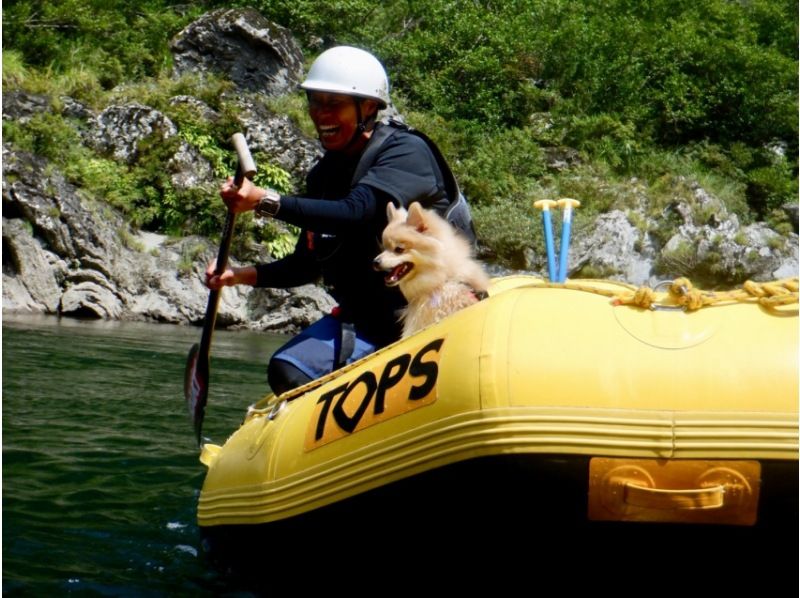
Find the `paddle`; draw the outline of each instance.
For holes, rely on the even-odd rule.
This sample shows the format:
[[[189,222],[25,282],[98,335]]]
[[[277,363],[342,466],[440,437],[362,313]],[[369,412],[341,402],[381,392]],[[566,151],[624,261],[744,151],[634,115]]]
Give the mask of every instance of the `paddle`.
[[[210,290],[202,335],[200,343],[192,346],[188,356],[184,380],[184,393],[198,443],[201,446],[201,433],[208,393],[209,375],[209,358],[211,341],[216,319],[220,294],[220,290]],[[238,156],[238,164],[234,182],[237,186],[241,185],[244,177],[251,179],[257,171],[245,139],[241,133],[237,133],[231,138]],[[235,213],[228,209],[216,263],[215,275],[221,275],[226,268],[235,221]]]

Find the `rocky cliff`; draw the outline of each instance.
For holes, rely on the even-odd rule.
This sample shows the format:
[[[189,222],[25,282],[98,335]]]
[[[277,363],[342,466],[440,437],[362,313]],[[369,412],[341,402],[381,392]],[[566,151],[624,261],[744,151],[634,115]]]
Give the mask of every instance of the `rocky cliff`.
[[[174,239],[133,229],[116,209],[73,185],[45,158],[3,146],[3,311],[36,312],[81,317],[152,320],[175,323],[201,323],[208,293],[202,283],[204,265],[215,255],[216,246],[201,237]],[[575,228],[569,270],[571,276],[615,278],[637,284],[651,284],[660,279],[686,274],[707,287],[736,285],[745,279],[765,280],[798,275],[798,235],[780,235],[760,222],[744,226],[718,200],[693,183],[690,195],[680,194],[655,218],[673,221],[668,238],[660,238],[645,196],[633,181],[627,209],[608,212]],[[172,44],[176,76],[186,71],[216,73],[232,81],[238,104],[237,119],[253,151],[260,151],[300,180],[319,154],[318,144],[301,133],[287,117],[271,112],[262,99],[293,90],[302,77],[303,55],[290,33],[251,10],[220,10],[206,15],[177,35]],[[57,110],[79,124],[81,143],[122,166],[135,163],[141,140],[174,140],[175,152],[165,164],[174,188],[200,188],[213,195],[218,184],[211,165],[194,147],[178,137],[178,128],[163,112],[137,102],[117,103],[97,112],[71,98],[50,98],[19,92],[3,94],[3,118],[23,125],[33,115]],[[333,305],[323,289],[311,285],[290,291],[228,287],[222,294],[219,325],[293,332],[313,321]],[[180,94],[169,102],[188,104],[211,119],[218,116],[198,98]],[[537,247],[528,260],[531,270],[545,272],[544,252]]]

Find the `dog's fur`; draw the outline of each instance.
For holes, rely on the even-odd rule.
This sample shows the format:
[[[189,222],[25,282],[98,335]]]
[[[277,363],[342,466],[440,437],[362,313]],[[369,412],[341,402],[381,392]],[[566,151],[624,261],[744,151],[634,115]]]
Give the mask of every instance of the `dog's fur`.
[[[388,223],[383,232],[382,239],[384,251],[375,258],[374,264],[375,268],[386,272],[386,285],[399,287],[409,304],[402,317],[404,338],[458,310],[478,302],[476,294],[488,288],[489,278],[479,263],[472,258],[470,244],[445,220],[434,212],[423,208],[419,203],[412,203],[407,211],[388,203],[387,208]]]

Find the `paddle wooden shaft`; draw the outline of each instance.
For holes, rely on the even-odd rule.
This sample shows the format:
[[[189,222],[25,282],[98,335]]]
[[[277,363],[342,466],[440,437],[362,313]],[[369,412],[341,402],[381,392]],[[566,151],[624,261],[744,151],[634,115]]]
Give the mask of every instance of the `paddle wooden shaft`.
[[[221,290],[210,290],[200,345],[192,346],[188,357],[184,382],[184,393],[193,423],[198,445],[201,446],[201,433],[208,393],[209,377],[209,359],[211,342],[216,320]],[[233,182],[239,187],[245,177],[252,178],[255,174],[256,168],[245,139],[241,133],[236,133],[231,140],[238,154],[238,168]],[[216,262],[215,275],[221,275],[226,270],[235,222],[235,213],[228,209]]]
[[[210,290],[204,322],[204,326],[200,344],[201,350],[205,348],[207,353],[210,348],[211,340],[216,320],[221,289]],[[221,242],[216,262],[215,275],[219,276],[225,271],[229,255],[236,214],[230,210],[228,210],[223,231]]]

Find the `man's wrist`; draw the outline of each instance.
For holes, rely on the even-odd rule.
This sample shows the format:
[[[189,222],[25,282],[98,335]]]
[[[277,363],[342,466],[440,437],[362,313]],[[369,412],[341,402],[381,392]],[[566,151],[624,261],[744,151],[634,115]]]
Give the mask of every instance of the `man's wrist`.
[[[260,217],[275,217],[280,209],[280,194],[271,189],[267,189],[259,201],[254,210],[256,215]]]

